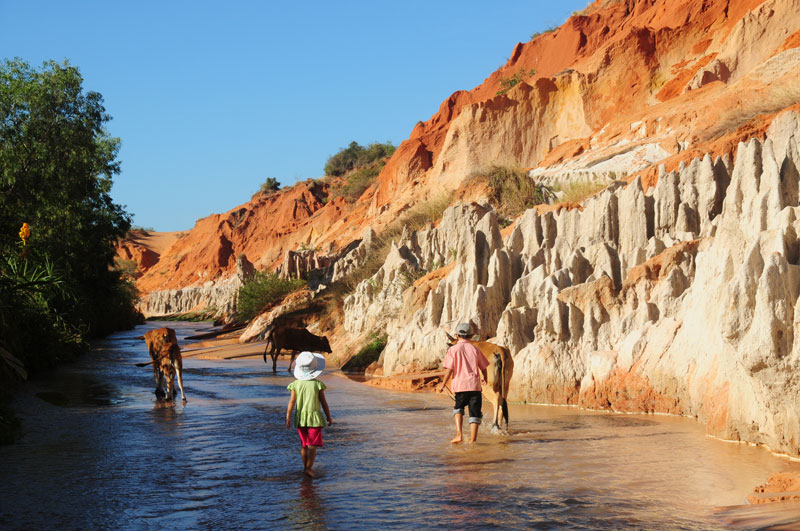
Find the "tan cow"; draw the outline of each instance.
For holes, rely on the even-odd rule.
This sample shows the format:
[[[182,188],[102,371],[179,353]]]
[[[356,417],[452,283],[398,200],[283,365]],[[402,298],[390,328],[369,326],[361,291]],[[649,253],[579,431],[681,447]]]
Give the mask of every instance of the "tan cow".
[[[172,328],[163,327],[149,331],[144,336],[153,365],[153,369],[156,386],[155,394],[158,400],[174,400],[176,395],[175,382],[176,378],[181,394],[182,402],[186,404],[187,400],[184,391],[182,377],[182,357],[175,332]]]
[[[484,341],[469,341],[482,352],[489,362],[487,369],[487,382],[482,387],[482,394],[493,404],[493,412],[492,431],[506,433],[500,426],[501,419],[505,421],[505,430],[507,430],[509,420],[507,400],[509,384],[513,374],[514,362],[509,350],[504,347]],[[448,346],[453,346],[458,339],[446,333]]]

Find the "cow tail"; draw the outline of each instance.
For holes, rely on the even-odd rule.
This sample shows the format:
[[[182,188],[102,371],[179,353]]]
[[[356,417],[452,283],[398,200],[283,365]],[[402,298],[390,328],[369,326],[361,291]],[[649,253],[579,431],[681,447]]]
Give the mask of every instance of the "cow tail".
[[[266,365],[267,361],[267,352],[273,340],[272,339],[274,327],[273,329],[271,325],[267,331],[265,338],[266,340],[265,349],[263,355],[264,362]]]
[[[507,400],[505,394],[506,385],[505,378],[505,373],[503,365],[502,356],[501,357],[499,365],[500,365],[501,377],[500,376],[501,384],[500,399],[502,410],[505,420],[507,429],[509,421],[508,407]]]

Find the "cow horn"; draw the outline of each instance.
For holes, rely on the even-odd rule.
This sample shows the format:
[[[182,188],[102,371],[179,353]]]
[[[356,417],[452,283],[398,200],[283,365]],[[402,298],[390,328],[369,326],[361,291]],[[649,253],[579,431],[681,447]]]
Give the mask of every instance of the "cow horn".
[[[455,342],[456,340],[456,338],[452,336],[448,333],[445,331],[446,336],[448,340],[448,341]]]

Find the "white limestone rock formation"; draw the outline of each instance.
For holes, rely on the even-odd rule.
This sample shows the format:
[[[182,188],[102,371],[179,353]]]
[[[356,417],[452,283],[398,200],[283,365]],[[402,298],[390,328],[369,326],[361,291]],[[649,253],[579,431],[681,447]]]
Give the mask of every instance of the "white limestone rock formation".
[[[226,318],[234,313],[239,289],[254,273],[254,267],[243,254],[237,257],[237,272],[230,277],[206,282],[198,286],[192,286],[175,290],[163,290],[151,292],[146,299],[140,304],[139,309],[146,318],[184,314],[200,310],[213,310],[215,318]]]
[[[800,410],[796,398],[800,390],[800,243],[800,115],[789,111],[775,119],[764,142],[754,139],[739,147],[733,163],[726,159],[700,158],[672,173],[662,172],[657,185],[644,191],[638,179],[626,186],[617,182],[576,209],[523,214],[502,242],[495,214],[479,204],[448,208],[439,227],[407,235],[378,274],[361,285],[345,304],[347,331],[356,336],[380,326],[390,337],[380,362],[386,375],[438,367],[444,352],[443,332],[468,319],[476,323],[479,334],[509,347],[516,360],[511,386],[512,399],[533,402],[572,404],[623,411],[663,412],[694,416],[706,424],[710,433],[727,438],[765,444],[773,449],[797,455],[800,448]],[[410,286],[395,282],[403,270],[427,273]]]

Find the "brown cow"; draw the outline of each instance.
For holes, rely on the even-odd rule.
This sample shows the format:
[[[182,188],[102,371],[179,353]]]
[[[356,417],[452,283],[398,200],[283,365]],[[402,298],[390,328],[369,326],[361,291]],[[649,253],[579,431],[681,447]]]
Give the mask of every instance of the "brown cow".
[[[263,356],[266,364],[268,350],[273,364],[273,373],[277,373],[276,364],[278,356],[282,350],[291,350],[291,358],[289,366],[289,372],[296,356],[300,351],[325,352],[329,353],[332,352],[327,337],[315,335],[304,328],[297,328],[284,324],[274,324],[269,329],[266,336],[267,342]]]
[[[155,392],[157,399],[173,400],[176,396],[175,383],[176,375],[183,403],[187,403],[182,380],[182,357],[175,332],[172,328],[163,327],[149,331],[144,336],[153,365],[153,369],[156,386]]]
[[[504,432],[500,427],[501,414],[505,424],[505,430],[507,430],[509,420],[507,400],[509,384],[513,373],[514,362],[509,350],[504,347],[484,341],[469,341],[482,352],[489,362],[487,369],[487,382],[482,387],[482,393],[493,405],[493,413],[492,432]],[[446,333],[448,346],[452,346],[457,342],[456,338]]]

